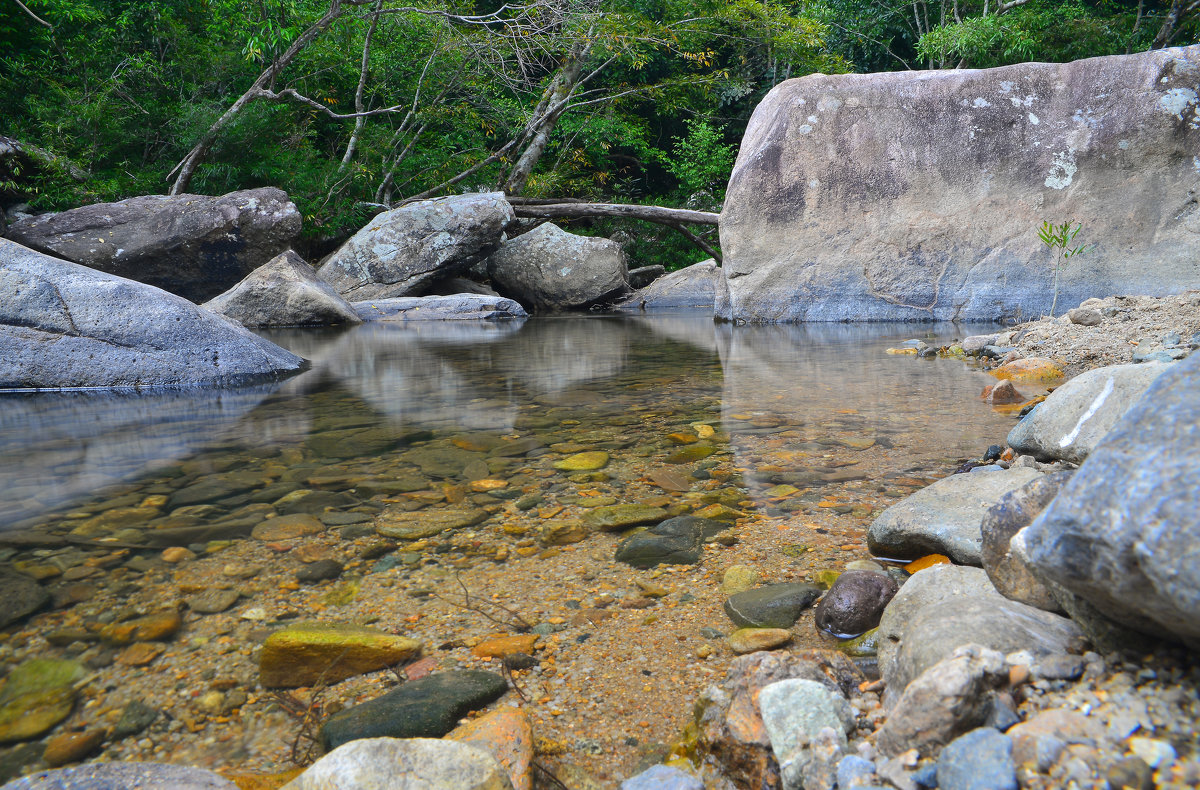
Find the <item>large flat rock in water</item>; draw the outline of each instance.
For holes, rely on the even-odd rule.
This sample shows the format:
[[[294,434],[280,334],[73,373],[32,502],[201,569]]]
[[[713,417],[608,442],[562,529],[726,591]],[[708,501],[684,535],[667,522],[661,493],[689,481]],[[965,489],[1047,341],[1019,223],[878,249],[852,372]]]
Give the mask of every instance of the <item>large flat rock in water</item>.
[[[49,389],[172,386],[235,386],[279,379],[305,369],[307,362],[238,325],[163,290],[38,253],[10,241],[0,239],[0,366],[0,389],[45,388]]]
[[[24,246],[115,275],[156,286],[199,303],[228,289],[256,268],[287,249],[301,231],[301,213],[281,189],[265,187],[215,197],[189,194],[140,196],[113,203],[97,204],[23,220],[10,227],[6,235]]]
[[[1162,295],[1200,286],[1200,207],[1193,194],[1200,176],[1195,157],[1200,148],[1197,87],[1200,45],[1060,64],[1029,63],[988,70],[915,71],[859,75],[813,75],[780,83],[758,106],[748,126],[730,182],[720,225],[727,293],[718,292],[717,317],[753,322],[869,320],[1015,320],[1049,312],[1053,298],[1053,255],[1037,236],[1042,222],[1083,222],[1077,244],[1096,245],[1084,255],[1070,260],[1060,274],[1058,308],[1114,293]]]

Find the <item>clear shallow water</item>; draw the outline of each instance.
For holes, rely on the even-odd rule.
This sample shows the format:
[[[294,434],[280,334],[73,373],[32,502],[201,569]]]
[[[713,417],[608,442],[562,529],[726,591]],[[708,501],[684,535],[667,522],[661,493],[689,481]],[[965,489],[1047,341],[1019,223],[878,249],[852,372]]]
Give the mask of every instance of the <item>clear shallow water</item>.
[[[977,456],[1011,427],[1012,417],[995,413],[977,399],[989,377],[958,361],[886,355],[885,350],[913,337],[944,341],[971,333],[971,327],[904,325],[729,326],[700,313],[639,317],[566,317],[502,323],[438,322],[364,326],[346,330],[268,332],[268,337],[312,361],[312,370],[277,385],[239,390],[110,395],[83,393],[0,396],[0,528],[47,526],[86,537],[137,541],[134,531],[214,521],[255,503],[272,503],[297,490],[345,491],[350,498],[324,503],[322,510],[355,508],[370,499],[371,489],[355,489],[361,482],[406,475],[434,487],[499,477],[527,491],[557,485],[559,479],[521,475],[522,464],[583,449],[603,449],[626,460],[612,469],[612,493],[622,499],[620,486],[662,467],[704,477],[706,462],[663,463],[678,446],[667,436],[706,423],[717,433],[698,443],[731,458],[751,499],[763,506],[791,509],[804,501],[778,503],[778,485],[809,489],[808,503],[820,499],[823,486],[857,480],[883,480],[953,459]],[[116,507],[140,511],[96,524],[95,516]],[[178,518],[179,507],[209,507]]]

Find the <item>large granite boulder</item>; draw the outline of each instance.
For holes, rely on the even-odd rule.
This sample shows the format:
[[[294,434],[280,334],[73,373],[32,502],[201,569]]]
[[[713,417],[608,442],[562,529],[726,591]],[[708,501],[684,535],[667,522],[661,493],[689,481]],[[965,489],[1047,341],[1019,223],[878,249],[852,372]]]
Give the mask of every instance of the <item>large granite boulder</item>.
[[[1024,554],[1036,573],[1078,595],[1112,619],[1134,630],[1174,638],[1200,648],[1200,396],[1200,357],[1194,356],[1177,363],[1156,379],[1137,404],[1127,412],[1034,523],[1016,537],[1024,541]]]
[[[1059,260],[1037,237],[1042,221],[1084,223],[1076,242],[1096,246],[1066,264],[1060,275],[1058,305],[1077,305],[1087,298],[1122,293],[1161,295],[1199,286],[1200,215],[1195,157],[1200,148],[1196,69],[1200,68],[1200,45],[1060,64],[1029,63],[988,70],[954,70],[809,76],[780,83],[759,105],[748,125],[728,188],[720,225],[728,299],[718,299],[720,319],[750,322],[868,320],[1016,320],[1048,312],[1054,299],[1053,264]]]
[[[584,308],[617,298],[628,291],[626,258],[619,244],[608,239],[575,235],[562,230],[553,224],[547,223],[508,242],[487,260],[488,274],[496,291],[519,302],[532,312],[548,313]]]
[[[355,301],[419,295],[439,281],[462,274],[500,247],[506,229],[515,219],[512,208],[501,193],[477,193],[416,202],[379,214],[330,256],[319,269],[319,275],[348,300]]]
[[[350,741],[330,751],[281,790],[339,790],[352,787],[367,790],[512,790],[513,786],[507,773],[495,757],[477,746],[441,739],[380,737]]]
[[[1110,366],[1091,370],[1081,374],[1058,388],[1009,432],[1006,442],[1020,453],[1031,455],[1043,461],[1062,460],[1080,464],[1128,409],[1132,407],[1156,378],[1169,367],[1164,362]]]
[[[355,309],[328,284],[319,278],[313,268],[294,252],[288,250],[257,269],[232,288],[204,304],[205,308],[251,327],[350,324],[362,323]]]
[[[36,216],[13,224],[5,235],[26,247],[118,276],[159,287],[197,303],[220,294],[267,261],[288,249],[301,230],[301,215],[283,190],[265,187],[214,197],[188,194],[172,196],[158,195],[140,196],[114,203],[90,205],[59,213]]]
[[[0,238],[0,365],[0,389],[45,388],[49,389],[169,386],[235,386],[282,378],[307,368],[307,362],[240,326],[163,290],[38,253]]]
[[[658,277],[646,287],[641,287],[615,307],[623,311],[651,310],[667,308],[712,308],[714,303],[715,283],[722,276],[721,267],[710,259]]]

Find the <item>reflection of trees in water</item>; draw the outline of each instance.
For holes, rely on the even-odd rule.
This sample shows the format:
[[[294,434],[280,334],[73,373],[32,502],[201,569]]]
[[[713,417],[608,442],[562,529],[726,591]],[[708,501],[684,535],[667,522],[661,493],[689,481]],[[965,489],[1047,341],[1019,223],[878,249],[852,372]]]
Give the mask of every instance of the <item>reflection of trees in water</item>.
[[[51,507],[75,501],[111,485],[166,466],[229,437],[231,430],[279,385],[266,385],[233,390],[196,390],[136,392],[83,392],[12,394],[0,398],[0,527],[12,524]]]

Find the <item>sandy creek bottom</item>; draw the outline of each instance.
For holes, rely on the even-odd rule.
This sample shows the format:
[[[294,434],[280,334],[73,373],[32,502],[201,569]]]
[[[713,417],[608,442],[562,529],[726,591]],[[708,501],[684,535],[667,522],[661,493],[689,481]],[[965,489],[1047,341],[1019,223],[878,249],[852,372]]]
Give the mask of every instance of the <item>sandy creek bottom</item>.
[[[280,331],[268,336],[312,361],[312,370],[278,385],[215,393],[5,395],[0,415],[0,526],[26,534],[68,537],[67,545],[0,545],[0,559],[42,579],[56,606],[0,634],[0,660],[6,668],[31,657],[74,658],[90,673],[73,712],[54,732],[110,727],[133,699],[161,713],[142,733],[108,742],[92,758],[152,760],[268,772],[286,769],[298,726],[277,697],[257,684],[257,651],[266,634],[298,619],[358,623],[419,639],[437,667],[499,668],[471,654],[471,645],[507,629],[460,605],[462,594],[500,603],[539,627],[538,667],[517,674],[525,700],[510,692],[498,703],[526,706],[548,765],[581,767],[608,784],[656,760],[690,717],[692,702],[704,687],[720,679],[733,656],[722,637],[734,629],[722,611],[721,577],[732,564],[752,566],[765,582],[809,580],[815,571],[866,557],[864,530],[882,509],[1003,439],[1014,418],[988,408],[977,396],[990,377],[957,360],[924,360],[884,353],[911,337],[943,342],[981,328],[925,325],[715,326],[705,314],[648,317],[543,318],[519,323],[432,322],[331,331]],[[737,542],[708,545],[699,565],[637,570],[612,559],[622,534],[594,531],[580,542],[548,546],[544,536],[600,507],[635,502],[677,513],[706,511],[731,520]],[[308,513],[327,528],[306,536],[195,540],[177,563],[135,547],[161,530],[236,524],[243,534],[275,517]],[[165,608],[183,608],[183,627],[150,658],[69,635]],[[372,529],[388,514],[486,511],[486,521],[390,547]],[[399,680],[385,670],[349,679],[324,690],[320,702],[335,708],[375,697]],[[241,594],[226,610],[202,615],[183,604],[189,597],[225,591]],[[586,450],[608,453],[608,464],[593,472],[560,471],[553,464]],[[346,569],[332,580],[300,584],[295,573],[321,559],[337,559]],[[830,645],[813,627],[810,611],[793,628],[795,646]],[[36,767],[41,746],[0,746],[0,759]],[[312,690],[289,692],[303,704]]]

